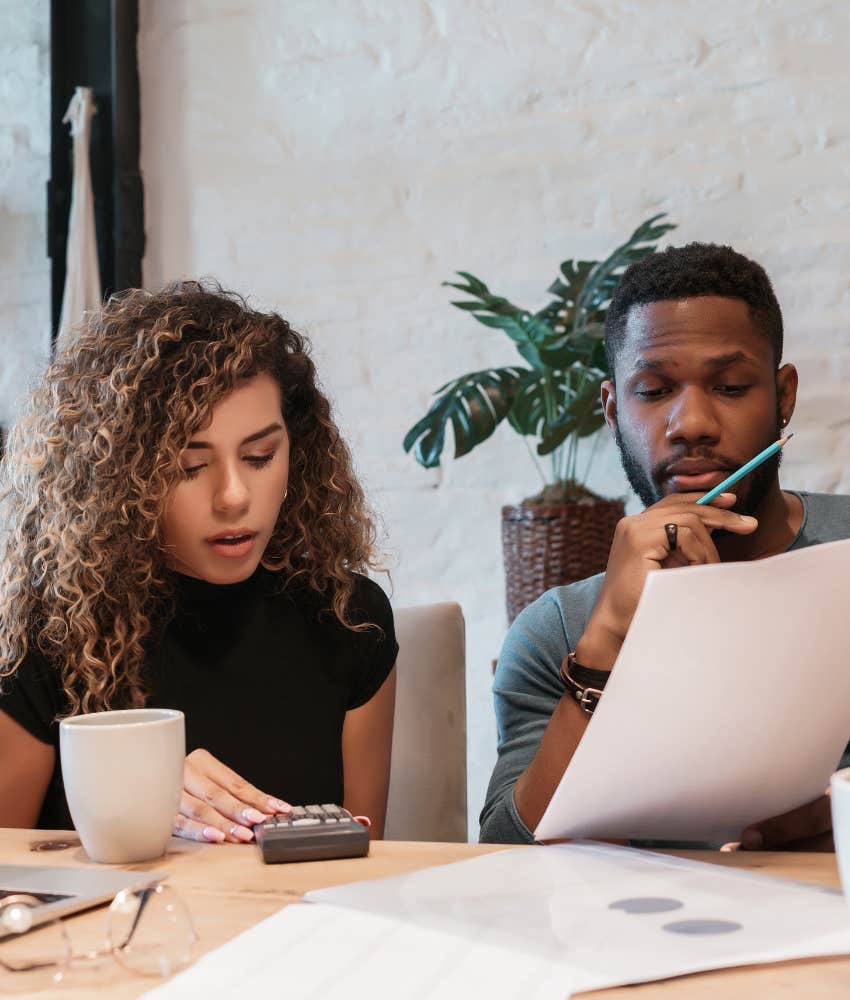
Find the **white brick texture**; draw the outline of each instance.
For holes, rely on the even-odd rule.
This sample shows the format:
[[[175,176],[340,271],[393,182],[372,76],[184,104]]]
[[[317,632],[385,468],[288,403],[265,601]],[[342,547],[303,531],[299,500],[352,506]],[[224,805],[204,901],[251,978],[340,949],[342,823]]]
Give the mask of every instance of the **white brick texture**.
[[[48,0],[0,0],[0,425],[7,426],[17,412],[17,401],[47,357],[50,335],[50,262],[46,255],[46,184],[49,174],[50,145],[49,8]]]

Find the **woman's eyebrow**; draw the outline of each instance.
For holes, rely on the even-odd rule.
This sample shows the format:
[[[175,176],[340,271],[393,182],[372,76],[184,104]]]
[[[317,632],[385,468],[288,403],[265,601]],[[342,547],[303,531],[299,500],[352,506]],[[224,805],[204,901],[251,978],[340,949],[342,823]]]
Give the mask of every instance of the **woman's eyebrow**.
[[[259,440],[276,431],[283,429],[283,425],[279,423],[273,423],[258,431],[246,437],[240,442],[240,446]],[[208,442],[199,440],[192,440],[186,446],[187,450],[192,449],[212,449],[213,445]]]
[[[284,429],[282,423],[273,423],[243,439],[241,443],[242,445],[256,441],[276,431]]]

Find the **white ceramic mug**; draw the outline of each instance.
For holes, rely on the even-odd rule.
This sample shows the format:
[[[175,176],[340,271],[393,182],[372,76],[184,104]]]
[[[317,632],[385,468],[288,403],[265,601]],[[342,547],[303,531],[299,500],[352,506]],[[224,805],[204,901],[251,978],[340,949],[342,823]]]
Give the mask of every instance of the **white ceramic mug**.
[[[843,891],[850,906],[850,766],[834,773],[830,780],[833,835],[836,855]]]
[[[183,713],[175,710],[150,708],[96,713],[63,719],[60,724],[60,751],[63,779],[70,812],[84,848],[91,859],[99,863],[121,864],[145,861],[162,856],[170,838],[182,791],[185,750],[185,729]]]

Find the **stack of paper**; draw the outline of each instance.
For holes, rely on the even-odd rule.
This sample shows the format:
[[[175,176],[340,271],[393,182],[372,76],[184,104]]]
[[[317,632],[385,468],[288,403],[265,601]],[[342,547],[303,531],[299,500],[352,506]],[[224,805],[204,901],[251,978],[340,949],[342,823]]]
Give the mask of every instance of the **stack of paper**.
[[[839,892],[781,879],[607,845],[578,843],[507,851],[393,878],[353,884],[309,893],[307,903],[291,905],[212,954],[151,995],[161,1000],[295,991],[300,1000],[431,998],[486,996],[491,1000],[560,1000],[576,991],[658,979],[707,969],[850,952],[850,910]]]

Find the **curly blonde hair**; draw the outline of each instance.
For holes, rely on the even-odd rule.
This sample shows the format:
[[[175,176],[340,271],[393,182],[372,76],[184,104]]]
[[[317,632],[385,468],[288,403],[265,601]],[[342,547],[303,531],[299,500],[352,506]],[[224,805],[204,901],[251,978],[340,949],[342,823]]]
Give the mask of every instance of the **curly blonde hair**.
[[[355,572],[375,567],[375,527],[352,468],[351,456],[332,419],[329,402],[319,389],[307,342],[279,315],[251,310],[242,298],[209,282],[183,282],[154,293],[134,289],[111,297],[101,310],[89,316],[71,344],[50,365],[9,437],[3,463],[0,519],[4,532],[0,570],[0,680],[14,673],[33,644],[60,673],[70,714],[144,704],[146,693],[144,666],[150,640],[173,612],[174,599],[161,531],[162,515],[171,490],[181,478],[180,456],[191,437],[208,422],[213,406],[246,378],[267,372],[279,383],[291,446],[288,495],[262,560],[289,587],[294,580],[330,598],[334,615],[347,627],[359,628],[348,616]]]

